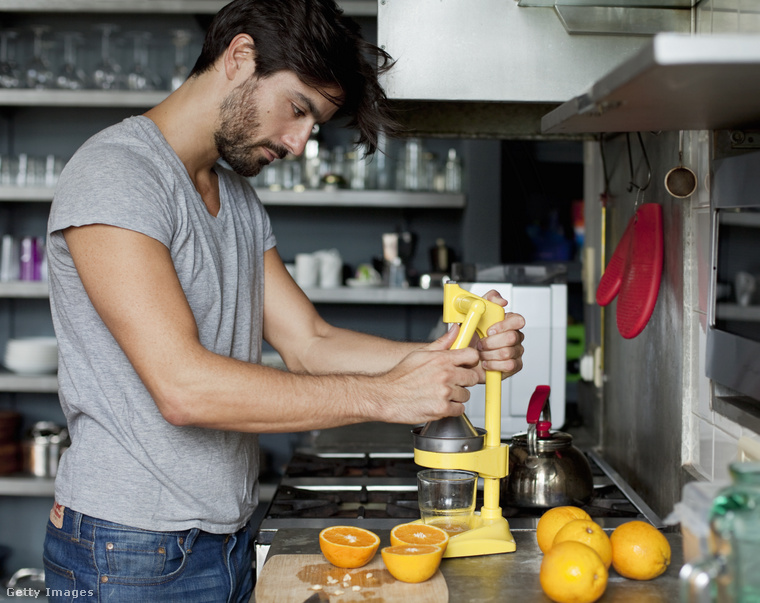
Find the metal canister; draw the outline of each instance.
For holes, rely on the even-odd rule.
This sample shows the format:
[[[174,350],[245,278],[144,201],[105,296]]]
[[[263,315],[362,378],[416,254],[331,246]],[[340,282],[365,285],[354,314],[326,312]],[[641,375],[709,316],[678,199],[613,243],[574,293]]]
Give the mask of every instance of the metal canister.
[[[49,421],[42,421],[34,424],[22,444],[23,467],[25,472],[38,477],[56,477],[60,456],[70,443],[68,431],[65,427]]]

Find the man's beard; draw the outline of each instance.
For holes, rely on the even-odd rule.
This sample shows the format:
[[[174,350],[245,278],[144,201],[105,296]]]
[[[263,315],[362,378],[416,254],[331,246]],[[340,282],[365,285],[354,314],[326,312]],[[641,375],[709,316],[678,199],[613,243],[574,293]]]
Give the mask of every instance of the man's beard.
[[[245,177],[255,177],[269,162],[266,156],[256,150],[265,147],[282,159],[287,155],[287,149],[267,139],[256,140],[255,136],[260,126],[255,95],[259,83],[252,78],[232,91],[221,105],[221,125],[214,135],[217,151],[222,159],[237,173]]]

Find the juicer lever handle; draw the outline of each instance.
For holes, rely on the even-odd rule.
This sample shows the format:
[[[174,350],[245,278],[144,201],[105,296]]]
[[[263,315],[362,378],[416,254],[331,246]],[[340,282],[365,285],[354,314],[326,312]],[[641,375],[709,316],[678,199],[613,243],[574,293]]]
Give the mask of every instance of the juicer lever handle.
[[[550,390],[550,386],[546,385],[538,385],[531,397],[528,408],[526,418],[529,425],[534,425],[538,433],[539,437],[548,437],[551,426],[551,417],[549,401]],[[540,421],[542,413],[544,420]]]

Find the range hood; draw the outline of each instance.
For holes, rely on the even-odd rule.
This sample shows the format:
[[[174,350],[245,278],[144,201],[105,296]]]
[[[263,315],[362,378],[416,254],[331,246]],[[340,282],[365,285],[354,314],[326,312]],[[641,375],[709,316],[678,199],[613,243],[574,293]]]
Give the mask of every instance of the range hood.
[[[639,52],[592,85],[588,90],[557,107],[542,118],[542,132],[550,134],[682,130],[746,129],[760,127],[760,34],[687,35],[658,34]]]
[[[378,42],[397,62],[384,77],[382,83],[388,95],[401,109],[401,119],[417,133],[427,135],[460,135],[506,138],[553,137],[540,129],[542,116],[566,101],[581,94],[602,77],[646,46],[652,36],[623,34],[601,35],[582,35],[568,32],[555,7],[521,6],[514,0],[381,0],[378,5]],[[690,8],[679,9],[680,23],[689,23]],[[616,10],[620,7],[605,6],[602,10]],[[567,6],[579,10],[595,7]]]
[[[698,30],[693,0],[461,0],[380,0],[378,7],[378,42],[398,62],[382,80],[389,98],[397,104],[402,121],[414,134],[519,139],[586,138],[593,133],[643,131],[753,129],[760,125],[760,35],[752,33],[710,34],[683,33],[684,23]],[[636,20],[637,11],[652,11],[666,24],[668,16],[678,15],[669,26],[675,30],[645,35],[634,35],[645,20]],[[732,31],[730,22],[738,13],[717,8],[710,11],[707,26],[719,31]],[[603,30],[614,14],[620,24],[636,21],[638,27],[621,34]],[[760,30],[760,12],[742,12],[744,32]],[[577,25],[568,28],[568,18],[573,13]],[[586,33],[601,28],[604,35]]]

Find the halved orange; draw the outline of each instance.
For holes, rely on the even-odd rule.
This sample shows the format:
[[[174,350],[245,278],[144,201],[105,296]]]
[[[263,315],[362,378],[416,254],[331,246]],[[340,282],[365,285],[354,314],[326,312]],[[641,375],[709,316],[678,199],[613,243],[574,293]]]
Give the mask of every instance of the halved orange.
[[[319,535],[320,549],[329,562],[338,567],[345,568],[357,568],[369,563],[376,553],[380,543],[380,539],[375,533],[365,529],[353,526],[332,526],[322,530]]]
[[[443,550],[440,546],[429,544],[422,544],[418,545],[405,545],[385,547],[380,551],[386,567],[393,577],[400,581],[411,583],[418,583],[430,579],[436,572],[441,562]]]
[[[445,551],[447,545],[450,537],[446,531],[436,526],[432,525],[417,523],[408,523],[395,526],[390,533],[391,546],[429,544],[438,545]]]

